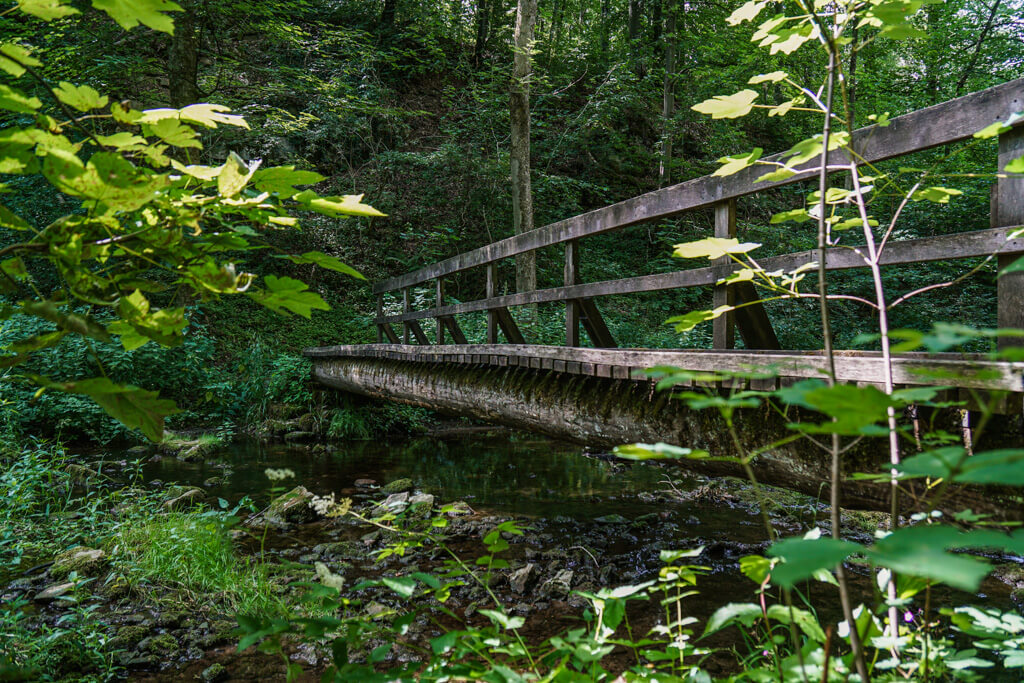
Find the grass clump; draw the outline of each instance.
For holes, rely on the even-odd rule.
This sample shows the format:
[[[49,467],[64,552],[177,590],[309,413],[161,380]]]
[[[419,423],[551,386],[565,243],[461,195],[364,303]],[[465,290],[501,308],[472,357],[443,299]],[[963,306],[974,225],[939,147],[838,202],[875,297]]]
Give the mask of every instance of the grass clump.
[[[207,602],[212,599],[230,609],[266,615],[281,611],[281,602],[263,564],[240,560],[235,553],[226,527],[219,513],[171,513],[154,517],[145,523],[123,528],[115,540],[115,550],[134,578],[147,583],[189,593],[194,598]]]

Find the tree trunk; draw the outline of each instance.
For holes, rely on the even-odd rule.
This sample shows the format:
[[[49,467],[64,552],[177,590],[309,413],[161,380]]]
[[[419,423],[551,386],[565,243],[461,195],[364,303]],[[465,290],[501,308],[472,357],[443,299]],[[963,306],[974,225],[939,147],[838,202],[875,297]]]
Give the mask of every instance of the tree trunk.
[[[652,4],[651,25],[652,44],[655,45],[662,39],[662,0],[653,0]]]
[[[380,44],[387,44],[395,23],[397,11],[397,4],[398,0],[385,0],[380,18],[379,39]]]
[[[185,11],[175,17],[175,29],[171,42],[168,55],[169,98],[172,106],[178,108],[198,102],[200,98],[198,87],[199,34],[197,30],[193,8],[185,3]]]
[[[550,64],[553,59],[560,36],[560,27],[562,8],[562,2],[559,0],[553,0],[552,11],[552,18],[549,26],[548,39],[548,63]]]
[[[514,37],[514,62],[510,93],[511,147],[510,161],[511,171],[514,234],[519,234],[533,230],[533,208],[530,175],[530,112],[529,97],[531,66],[530,52],[537,13],[537,0],[518,0]],[[516,255],[516,284],[518,293],[536,289],[536,256],[534,252]],[[535,308],[532,309],[531,320],[535,314]]]
[[[663,120],[661,159],[659,166],[659,188],[671,184],[671,164],[673,153],[673,140],[674,132],[673,119],[676,107],[675,96],[676,42],[677,38],[676,24],[677,20],[675,3],[670,3],[666,9],[664,39],[665,44],[664,51],[663,108],[662,112]]]
[[[629,54],[634,72],[639,72],[640,68],[640,29],[641,9],[639,0],[630,0],[628,7],[628,30]]]
[[[609,24],[610,12],[610,0],[601,0],[600,17],[600,41],[599,50],[602,61],[607,61],[609,49],[609,38],[610,28]]]
[[[474,48],[474,63],[475,67],[479,68],[482,62],[483,55],[489,35],[490,22],[488,0],[477,0],[475,12],[475,24],[476,32]]]

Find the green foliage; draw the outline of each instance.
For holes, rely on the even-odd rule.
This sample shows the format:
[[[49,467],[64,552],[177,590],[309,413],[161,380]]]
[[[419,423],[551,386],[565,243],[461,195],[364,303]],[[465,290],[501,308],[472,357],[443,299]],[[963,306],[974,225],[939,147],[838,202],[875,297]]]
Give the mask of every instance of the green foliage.
[[[4,208],[4,229],[18,233],[0,252],[9,258],[2,271],[14,305],[3,305],[2,320],[40,319],[50,324],[41,334],[8,343],[5,366],[23,365],[38,349],[56,346],[69,335],[107,343],[117,336],[126,350],[138,349],[150,341],[169,347],[182,345],[187,311],[164,293],[176,289],[205,298],[242,293],[273,311],[310,317],[312,310],[329,308],[318,294],[296,279],[235,270],[240,253],[270,246],[266,239],[281,230],[299,225],[295,213],[315,212],[331,217],[384,215],[361,202],[361,196],[323,197],[309,189],[300,191],[294,186],[319,181],[321,176],[289,167],[258,170],[261,162],[247,163],[232,151],[219,167],[191,163],[190,150],[202,150],[201,131],[223,126],[249,128],[245,120],[222,105],[202,104],[139,111],[100,94],[96,89],[63,81],[48,93],[55,101],[54,117],[43,110],[43,101],[12,86],[2,85],[0,109],[36,117],[3,130],[5,156],[0,165],[6,173],[23,176],[41,175],[56,193],[81,201],[72,212],[39,226]],[[158,441],[166,418],[176,412],[173,403],[147,390],[98,377],[58,382],[28,373],[21,375],[45,389],[91,397],[112,417]],[[162,32],[173,33],[172,20],[162,12],[182,9],[169,1],[95,3],[127,30],[140,23]],[[1,67],[14,82],[47,86],[37,70],[43,63],[12,43],[4,43]],[[349,274],[356,273],[335,258],[311,251],[303,258]],[[43,271],[62,284],[44,295],[34,283]],[[38,4],[18,7],[48,21],[63,14],[53,7],[42,13]]]

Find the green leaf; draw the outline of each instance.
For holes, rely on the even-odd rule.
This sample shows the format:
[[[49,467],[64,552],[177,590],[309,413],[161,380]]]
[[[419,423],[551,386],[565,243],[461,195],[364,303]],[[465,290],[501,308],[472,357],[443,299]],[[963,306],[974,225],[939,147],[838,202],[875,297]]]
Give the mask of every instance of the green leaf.
[[[760,95],[752,90],[746,89],[736,93],[726,96],[719,95],[691,107],[695,111],[712,116],[713,119],[736,118],[744,116],[752,110],[754,100]]]
[[[788,73],[781,71],[776,71],[758,75],[748,79],[748,84],[758,84],[766,82],[773,82],[773,83],[781,81],[788,77]]]
[[[919,189],[913,194],[912,199],[915,201],[927,200],[935,203],[947,204],[952,196],[963,195],[962,191],[955,189],[936,186]]]
[[[826,639],[826,635],[814,616],[810,612],[796,607],[790,608],[785,605],[777,604],[769,607],[767,611],[768,617],[784,624],[794,623],[809,637],[816,642],[824,644]]]
[[[616,446],[613,450],[613,454],[620,458],[639,461],[648,460],[681,459],[683,458],[694,459],[708,458],[709,453],[703,450],[681,447],[659,442],[653,445],[649,444],[638,443]]]
[[[131,385],[119,385],[107,378],[97,378],[67,382],[53,382],[43,377],[33,376],[34,381],[44,387],[69,393],[88,395],[110,415],[129,428],[141,430],[151,441],[158,442],[163,439],[164,418],[180,412],[172,401],[159,398],[157,392],[144,390]]]
[[[757,178],[754,182],[776,182],[783,181],[797,174],[788,168],[779,168],[776,170],[765,174]]]
[[[775,562],[772,560],[759,555],[751,555],[740,558],[740,568],[742,573],[758,585],[764,583]]]
[[[748,252],[762,245],[758,243],[740,243],[736,238],[726,238],[711,237],[692,242],[677,244],[674,248],[673,256],[684,258],[697,258],[706,257],[711,260],[723,257],[728,254],[739,254]]]
[[[858,387],[846,384],[840,384],[830,387],[820,380],[808,379],[777,390],[776,395],[786,404],[804,406],[833,418],[835,422],[827,422],[821,425],[800,425],[801,430],[809,432],[834,433],[853,435],[865,433],[864,429],[887,419],[887,407],[897,405],[889,396],[872,386]]]
[[[129,30],[140,24],[161,32],[170,34],[174,32],[173,20],[163,13],[173,11],[183,11],[179,5],[169,0],[92,0],[92,7],[105,12],[123,28]]]
[[[238,155],[232,152],[223,166],[218,177],[218,192],[225,197],[233,197],[239,193],[249,181],[255,172],[258,165],[258,163],[250,169]]]
[[[770,224],[776,224],[791,221],[798,223],[804,223],[813,219],[806,209],[801,208],[777,213],[772,216],[770,220]]]
[[[146,131],[150,134],[158,137],[169,145],[180,148],[187,148],[202,149],[202,145],[198,138],[198,133],[192,128],[173,118],[164,118],[151,122],[144,122]]]
[[[186,106],[179,111],[179,119],[200,124],[214,129],[220,124],[230,125],[250,129],[249,125],[242,116],[229,114],[230,108],[223,105],[203,103]]]
[[[61,311],[55,302],[45,300],[24,302],[21,309],[24,313],[35,316],[53,323],[61,329],[101,341],[110,342],[110,337],[105,327],[91,317],[72,313],[67,314]]]
[[[416,580],[406,577],[382,577],[381,582],[399,595],[404,598],[409,598],[414,594],[416,587]]]
[[[85,112],[95,109],[104,109],[110,100],[107,96],[101,96],[97,90],[87,85],[77,86],[65,81],[61,81],[58,88],[53,89],[54,95],[62,102],[80,111]]]
[[[308,291],[308,285],[292,278],[267,275],[264,279],[266,290],[246,293],[252,298],[262,305],[275,312],[283,314],[287,310],[307,318],[309,318],[313,309],[329,311],[329,307],[317,293]]]
[[[903,573],[934,580],[965,591],[975,591],[983,578],[988,574],[990,567],[988,563],[965,555],[946,552],[948,548],[966,547],[964,535],[953,528],[943,525],[919,525],[899,529],[879,541],[865,553],[869,559],[898,573]]]
[[[4,84],[0,84],[0,108],[15,112],[15,113],[34,114],[36,109],[42,107],[42,102],[37,98],[28,96],[16,89]]]
[[[1004,268],[999,273],[999,277],[1011,273],[1024,271],[1024,256],[1020,257]]]
[[[767,2],[753,0],[749,0],[735,11],[726,19],[731,26],[735,26],[741,23],[754,20],[767,4]]]
[[[761,607],[753,603],[730,603],[715,611],[709,619],[705,627],[704,636],[714,633],[733,623],[738,622],[747,627],[752,626],[762,615]]]
[[[525,623],[525,619],[521,617],[510,617],[501,611],[486,609],[480,609],[479,613],[489,618],[496,625],[501,626],[506,629],[512,630],[520,628]]]
[[[300,264],[309,263],[315,264],[326,269],[349,275],[358,279],[365,280],[364,276],[356,270],[345,264],[335,257],[323,253],[318,251],[311,251],[298,256],[292,255],[285,257],[294,263]]]
[[[712,310],[704,310],[694,311],[681,316],[675,316],[666,320],[666,324],[673,324],[677,332],[685,332],[691,330],[699,324],[706,321],[714,319],[734,309],[733,306],[724,305]]]
[[[1003,171],[1009,173],[1024,173],[1024,156],[1022,156],[1012,160],[1004,167]]]
[[[252,181],[256,188],[261,191],[279,195],[283,198],[290,198],[299,193],[294,185],[307,185],[321,182],[325,177],[312,171],[296,170],[292,165],[262,169],[253,176]]]
[[[717,161],[723,165],[712,174],[713,176],[722,177],[734,174],[747,167],[754,164],[761,156],[763,152],[762,148],[755,148],[751,153],[721,158]]]
[[[822,570],[831,570],[851,555],[861,551],[862,547],[855,543],[834,539],[829,537],[817,538],[792,538],[777,542],[769,548],[769,555],[779,558],[783,561],[774,567],[771,573],[772,582],[784,588],[790,588],[800,582],[814,577],[816,573]]]
[[[362,202],[363,195],[347,195],[340,197],[320,197],[311,190],[306,190],[296,195],[293,199],[312,211],[334,217],[351,215],[362,216],[385,216],[387,215]]]
[[[18,5],[20,10],[43,20],[48,21],[79,13],[77,9],[61,2],[61,0],[18,0]]]
[[[0,70],[4,71],[15,78],[19,77],[25,73],[25,66],[36,67],[42,66],[41,62],[31,56],[28,50],[20,45],[13,43],[5,43],[0,46]]]

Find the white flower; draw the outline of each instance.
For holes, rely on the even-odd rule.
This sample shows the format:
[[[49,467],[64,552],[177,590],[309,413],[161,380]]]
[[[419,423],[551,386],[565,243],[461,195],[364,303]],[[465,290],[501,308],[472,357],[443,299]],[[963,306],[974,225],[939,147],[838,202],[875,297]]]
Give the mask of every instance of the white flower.
[[[273,469],[269,468],[265,470],[265,475],[269,480],[273,482],[295,477],[294,471],[288,468],[280,469]]]
[[[329,568],[322,562],[317,562],[314,564],[316,573],[322,584],[340,591],[344,585],[344,577],[331,572]]]

